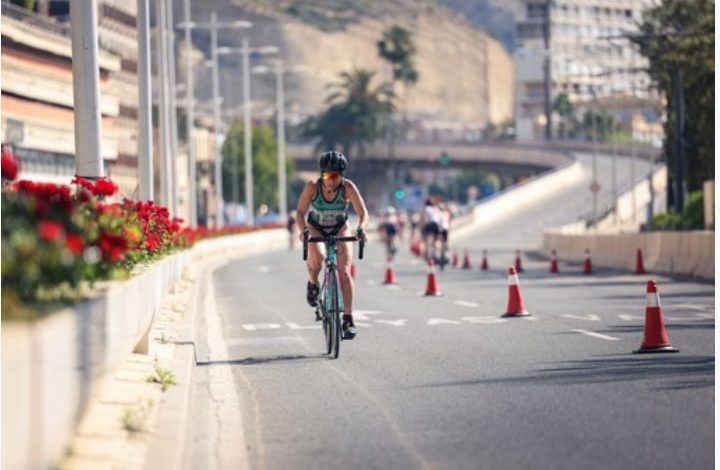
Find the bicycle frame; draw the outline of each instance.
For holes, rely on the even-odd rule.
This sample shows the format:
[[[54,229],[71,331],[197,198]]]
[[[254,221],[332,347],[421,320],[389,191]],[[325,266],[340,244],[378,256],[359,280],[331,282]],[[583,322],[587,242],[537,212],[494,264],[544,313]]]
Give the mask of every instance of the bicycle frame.
[[[308,243],[325,243],[327,250],[323,279],[320,289],[318,312],[320,312],[327,345],[327,353],[336,359],[339,354],[339,345],[342,335],[340,329],[341,320],[340,316],[344,310],[344,301],[341,291],[339,273],[337,265],[337,249],[336,242],[341,241],[358,241],[358,237],[338,237],[334,236],[314,237],[309,237],[307,231],[303,238],[303,259],[307,260]],[[363,259],[364,243],[360,240],[359,258]]]

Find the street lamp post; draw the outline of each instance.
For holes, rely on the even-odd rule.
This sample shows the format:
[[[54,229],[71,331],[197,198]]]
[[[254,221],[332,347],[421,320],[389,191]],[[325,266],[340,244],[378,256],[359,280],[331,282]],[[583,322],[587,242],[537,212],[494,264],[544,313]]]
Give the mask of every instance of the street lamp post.
[[[177,26],[188,29],[191,28],[198,28],[209,29],[211,33],[211,50],[213,70],[213,99],[215,138],[215,185],[217,206],[215,226],[219,228],[224,225],[224,208],[222,192],[222,156],[220,146],[220,137],[219,84],[218,61],[217,29],[222,27],[233,28],[250,28],[253,23],[246,21],[218,22],[215,10],[211,14],[211,19],[210,23],[200,23],[189,21],[189,6],[185,5],[186,21]],[[192,87],[188,86],[188,93],[192,95]],[[195,123],[189,122],[190,127]],[[190,35],[186,31],[186,38]],[[192,107],[192,102],[187,104]],[[191,71],[191,65],[187,68]]]
[[[190,224],[192,226],[197,226],[197,192],[196,169],[196,157],[194,141],[194,83],[192,59],[192,46],[191,29],[190,25],[191,19],[190,0],[184,0],[184,30],[186,46],[186,136],[188,151],[188,161]]]
[[[305,68],[301,66],[297,66],[286,67],[282,59],[278,59],[275,64],[274,70],[276,77],[276,102],[278,163],[278,201],[281,220],[286,220],[288,211],[287,206],[286,160],[285,114],[284,103],[284,73],[295,72],[301,71]],[[258,66],[253,68],[253,73],[266,73],[270,71],[270,68],[266,66]]]
[[[254,225],[253,171],[252,152],[252,135],[250,89],[250,81],[249,58],[250,53],[269,54],[278,52],[278,48],[274,46],[265,46],[253,48],[249,47],[249,42],[247,38],[243,38],[242,48],[234,48],[224,47],[217,50],[217,54],[223,54],[240,53],[242,56],[242,62],[244,114],[244,148],[245,170],[245,197],[247,216],[247,224],[251,226]],[[237,181],[237,175],[233,175],[233,180]]]

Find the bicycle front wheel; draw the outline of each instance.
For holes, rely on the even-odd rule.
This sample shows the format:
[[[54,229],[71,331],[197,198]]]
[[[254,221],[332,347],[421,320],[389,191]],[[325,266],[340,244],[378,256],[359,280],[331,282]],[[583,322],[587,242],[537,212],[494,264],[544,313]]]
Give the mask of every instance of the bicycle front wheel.
[[[332,311],[328,313],[331,320],[330,324],[332,341],[332,350],[330,353],[333,358],[337,358],[339,354],[341,334],[340,288],[339,275],[337,270],[333,270],[331,274],[332,294]]]

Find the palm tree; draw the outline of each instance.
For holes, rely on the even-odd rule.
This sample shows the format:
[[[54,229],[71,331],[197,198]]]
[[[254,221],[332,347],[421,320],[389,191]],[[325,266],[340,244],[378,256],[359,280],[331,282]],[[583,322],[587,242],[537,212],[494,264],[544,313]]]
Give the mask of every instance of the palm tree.
[[[331,93],[326,100],[328,108],[317,116],[311,117],[305,124],[303,134],[307,137],[318,138],[317,150],[339,147],[347,154],[352,150],[353,146],[357,146],[357,156],[360,160],[365,154],[366,145],[376,140],[380,133],[379,119],[382,114],[390,112],[394,109],[392,102],[393,94],[388,85],[383,84],[373,88],[372,83],[375,73],[366,69],[356,69],[349,73],[345,72],[340,74],[340,82],[330,85]]]

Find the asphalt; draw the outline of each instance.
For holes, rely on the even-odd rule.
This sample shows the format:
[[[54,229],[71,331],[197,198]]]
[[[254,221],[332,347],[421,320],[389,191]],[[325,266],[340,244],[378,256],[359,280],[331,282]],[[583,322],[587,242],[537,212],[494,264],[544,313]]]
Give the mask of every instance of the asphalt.
[[[206,308],[196,333],[198,348],[197,380],[186,463],[187,468],[225,468],[230,451],[242,454],[243,465],[259,469],[310,468],[404,468],[703,469],[712,467],[714,439],[714,285],[656,275],[670,340],[681,352],[667,355],[632,355],[642,342],[647,277],[607,269],[583,276],[580,264],[561,263],[558,276],[547,273],[548,262],[525,252],[520,280],[523,298],[532,315],[526,318],[501,319],[507,303],[507,266],[513,262],[516,249],[529,250],[540,245],[542,228],[574,221],[591,207],[588,179],[529,210],[454,245],[470,252],[473,270],[450,269],[437,274],[443,297],[422,297],[427,277],[424,266],[403,248],[394,266],[398,285],[383,287],[384,257],[380,244],[369,245],[365,260],[358,262],[356,316],[359,332],[357,339],[343,342],[337,361],[323,355],[323,336],[304,300],[305,273],[300,250],[279,252],[233,262],[213,272],[211,282],[212,305]],[[607,198],[610,160],[599,158],[601,185]],[[487,248],[491,268],[487,273],[478,269],[482,250]],[[629,183],[626,158],[618,161],[619,176]],[[224,447],[217,447],[211,436],[224,435]]]

